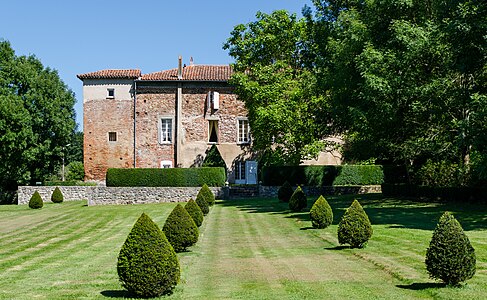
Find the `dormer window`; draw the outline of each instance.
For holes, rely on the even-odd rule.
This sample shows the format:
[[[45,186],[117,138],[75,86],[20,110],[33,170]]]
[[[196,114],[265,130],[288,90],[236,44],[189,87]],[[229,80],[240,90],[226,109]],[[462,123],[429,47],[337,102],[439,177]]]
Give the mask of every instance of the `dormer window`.
[[[111,99],[115,98],[115,92],[114,88],[108,88],[107,91],[107,98]]]

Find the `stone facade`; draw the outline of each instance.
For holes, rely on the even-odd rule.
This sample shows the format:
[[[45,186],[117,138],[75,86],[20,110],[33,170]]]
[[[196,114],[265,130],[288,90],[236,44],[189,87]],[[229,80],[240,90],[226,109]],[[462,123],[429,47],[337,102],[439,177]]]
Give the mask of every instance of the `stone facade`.
[[[44,203],[45,202],[51,202],[51,196],[55,188],[54,186],[18,186],[18,205],[27,204],[35,191],[38,191]],[[61,186],[59,187],[63,195],[65,201],[72,201],[85,200],[91,197],[94,186]]]

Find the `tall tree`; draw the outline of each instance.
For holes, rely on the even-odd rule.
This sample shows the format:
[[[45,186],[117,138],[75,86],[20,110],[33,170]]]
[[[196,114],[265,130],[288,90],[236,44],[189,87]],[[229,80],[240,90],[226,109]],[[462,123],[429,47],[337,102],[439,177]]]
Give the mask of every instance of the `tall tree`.
[[[283,162],[289,164],[297,164],[306,156],[318,153],[323,147],[323,137],[328,136],[328,127],[322,125],[330,122],[327,104],[323,98],[315,92],[315,80],[312,71],[311,50],[308,46],[306,21],[282,10],[267,14],[258,12],[256,16],[257,20],[251,23],[236,25],[224,47],[235,60],[234,68],[235,72],[231,82],[236,88],[236,92],[245,103],[248,113],[249,121],[252,132],[253,146],[256,150],[271,151],[281,157]]]
[[[0,40],[0,182],[1,187],[5,187],[8,181],[13,181],[23,184],[43,179],[46,175],[50,174],[61,161],[62,147],[70,143],[76,129],[74,106],[75,100],[73,92],[62,82],[56,71],[49,68],[44,68],[40,61],[34,56],[16,56],[9,42]]]

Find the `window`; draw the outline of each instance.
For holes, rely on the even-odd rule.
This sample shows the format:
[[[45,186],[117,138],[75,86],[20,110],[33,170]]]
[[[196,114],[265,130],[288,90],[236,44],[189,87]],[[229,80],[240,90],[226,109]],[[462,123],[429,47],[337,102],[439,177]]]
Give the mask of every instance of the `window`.
[[[112,88],[108,88],[107,91],[107,98],[114,98],[115,96],[115,90]]]
[[[163,168],[172,168],[172,161],[166,160],[162,161],[161,162],[160,167]]]
[[[249,127],[249,123],[247,119],[242,119],[238,120],[238,143],[244,144],[245,143],[249,143],[250,141]]]
[[[108,135],[108,140],[112,142],[118,141],[117,140],[117,133],[115,132],[109,132]]]
[[[246,177],[246,166],[245,161],[239,161],[235,163],[235,177],[236,183],[243,183],[240,181],[245,181]]]
[[[172,119],[168,118],[162,118],[160,124],[160,143],[171,143],[172,141]]]
[[[209,120],[209,143],[218,143],[218,120]]]

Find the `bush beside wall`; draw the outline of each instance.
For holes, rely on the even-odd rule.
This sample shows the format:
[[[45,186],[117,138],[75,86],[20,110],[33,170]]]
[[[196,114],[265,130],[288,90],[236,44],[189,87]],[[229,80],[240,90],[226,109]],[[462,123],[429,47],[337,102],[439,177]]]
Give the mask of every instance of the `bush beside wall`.
[[[353,185],[378,185],[383,183],[384,177],[382,166],[378,165],[351,165],[333,166],[329,165],[327,166],[278,166],[264,167],[262,177],[263,185],[268,186],[282,186],[286,180],[292,185],[311,186],[330,186]]]
[[[129,169],[108,169],[106,179],[106,185],[109,187],[196,187],[205,185],[216,187],[224,185],[226,177],[224,168],[214,167],[216,168],[183,168],[153,169],[135,168]]]

